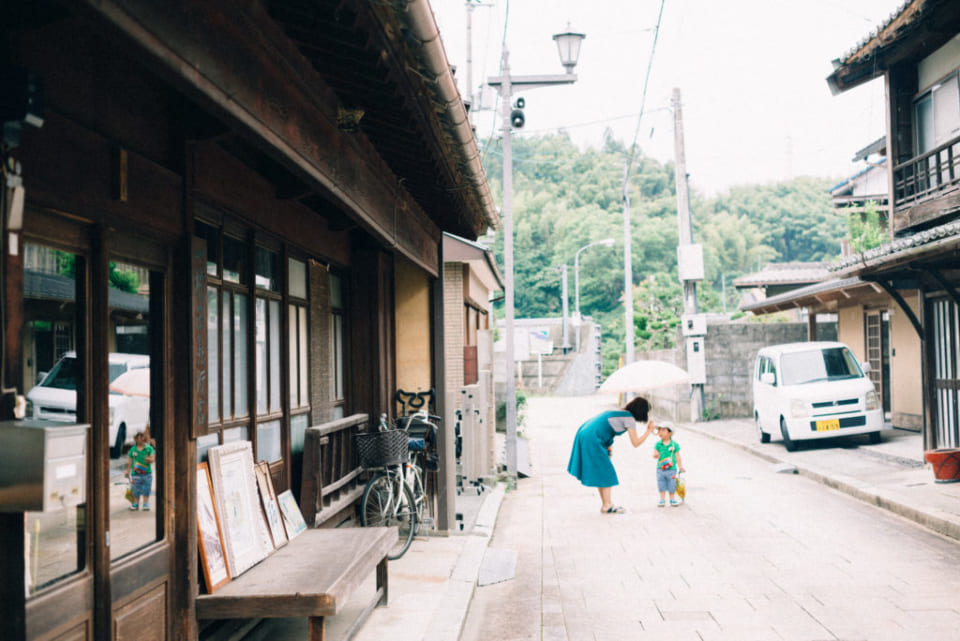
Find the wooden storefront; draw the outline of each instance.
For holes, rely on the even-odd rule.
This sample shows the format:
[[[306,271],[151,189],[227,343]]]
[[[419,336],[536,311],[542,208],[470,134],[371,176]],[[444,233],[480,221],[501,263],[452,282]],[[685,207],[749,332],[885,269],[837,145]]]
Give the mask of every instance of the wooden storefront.
[[[442,54],[403,34],[435,28],[428,6],[406,10],[368,2],[98,1],[70,3],[43,0],[0,8],[4,90],[15,105],[3,100],[5,183],[4,214],[23,195],[22,223],[5,214],[3,242],[4,419],[13,419],[16,395],[28,395],[28,413],[70,414],[89,425],[86,502],[60,511],[0,514],[1,619],[9,639],[197,639],[200,633],[194,602],[204,586],[198,569],[195,470],[210,446],[250,440],[256,461],[267,461],[276,489],[298,492],[306,428],[362,413],[391,411],[400,357],[395,344],[398,263],[440,293],[440,242],[444,230],[475,239],[496,217],[471,135],[463,136],[464,106],[446,90]],[[132,511],[124,494],[125,444],[144,429],[157,448],[151,509]],[[121,368],[132,367],[119,354],[148,356],[149,388],[137,405],[111,387]],[[316,516],[318,525],[334,528],[353,517],[351,493]],[[26,104],[34,86],[43,86],[39,103]],[[443,332],[434,313],[427,335]],[[443,384],[434,364],[432,385]]]

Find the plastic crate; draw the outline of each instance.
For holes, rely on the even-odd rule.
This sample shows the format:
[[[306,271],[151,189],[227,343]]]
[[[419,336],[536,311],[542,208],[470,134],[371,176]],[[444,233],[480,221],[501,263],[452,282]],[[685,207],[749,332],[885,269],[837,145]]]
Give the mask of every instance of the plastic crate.
[[[358,434],[355,437],[360,464],[363,468],[373,468],[400,464],[406,460],[408,445],[408,436],[406,432],[401,430],[388,430],[390,431]]]

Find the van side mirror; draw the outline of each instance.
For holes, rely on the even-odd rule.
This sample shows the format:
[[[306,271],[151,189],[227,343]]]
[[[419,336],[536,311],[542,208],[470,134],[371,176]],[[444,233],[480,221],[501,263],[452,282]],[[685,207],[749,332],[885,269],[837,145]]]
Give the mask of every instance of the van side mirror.
[[[863,362],[860,364],[863,372],[865,374],[869,373],[872,369],[871,364],[868,362]]]
[[[41,383],[43,379],[47,376],[48,372],[46,371],[42,371],[37,374],[37,378],[36,383],[37,384]]]
[[[760,380],[761,382],[768,385],[775,385],[775,377],[774,373],[770,372],[766,372],[760,375]]]

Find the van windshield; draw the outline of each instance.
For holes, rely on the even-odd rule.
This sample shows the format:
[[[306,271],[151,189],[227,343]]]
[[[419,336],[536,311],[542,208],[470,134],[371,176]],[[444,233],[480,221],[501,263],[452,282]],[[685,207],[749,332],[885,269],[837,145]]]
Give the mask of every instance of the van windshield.
[[[78,381],[77,363],[77,359],[72,357],[64,357],[57,362],[41,383],[42,386],[52,388],[70,390],[76,390]]]
[[[853,355],[847,348],[841,347],[829,348],[784,354],[781,359],[781,373],[783,385],[796,385],[820,381],[859,378],[863,376],[861,369]]]

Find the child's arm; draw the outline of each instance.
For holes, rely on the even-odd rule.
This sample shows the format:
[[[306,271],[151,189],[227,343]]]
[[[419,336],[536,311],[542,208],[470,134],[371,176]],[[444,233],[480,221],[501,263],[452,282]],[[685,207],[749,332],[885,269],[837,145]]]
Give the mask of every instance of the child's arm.
[[[676,455],[677,464],[680,472],[685,472],[685,469],[682,462],[682,458],[679,452]]]

